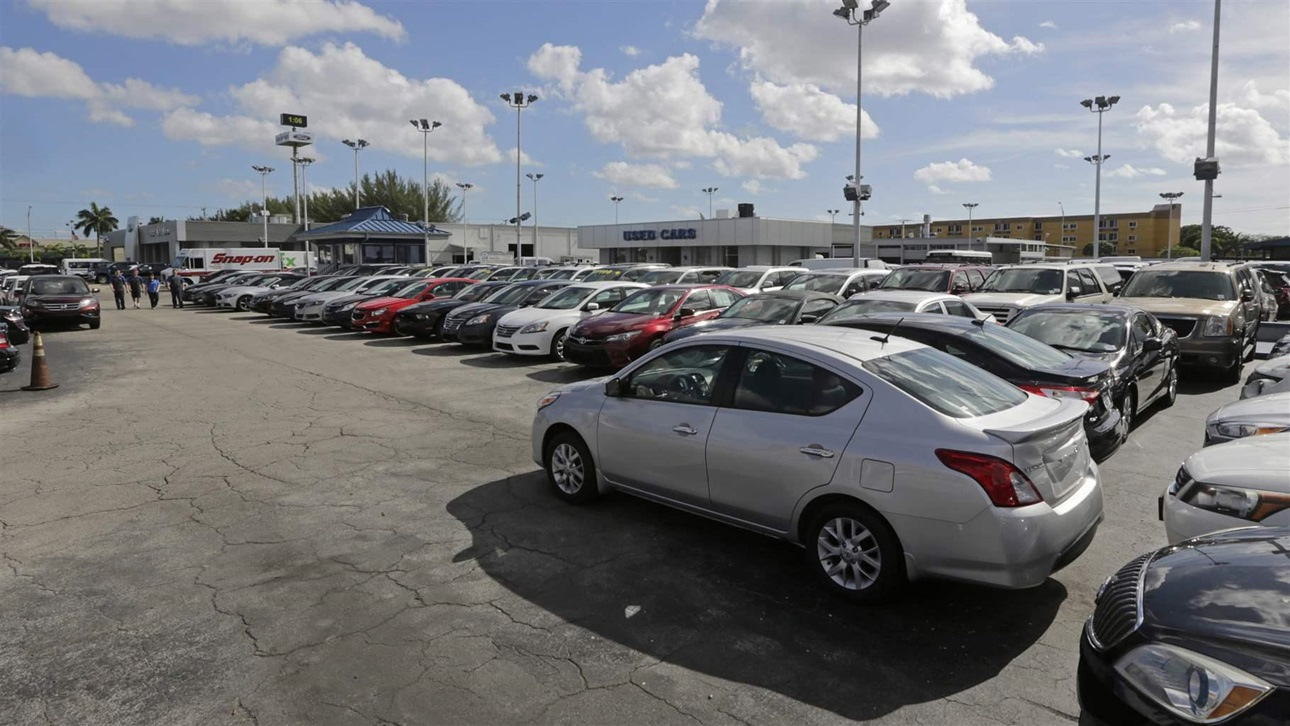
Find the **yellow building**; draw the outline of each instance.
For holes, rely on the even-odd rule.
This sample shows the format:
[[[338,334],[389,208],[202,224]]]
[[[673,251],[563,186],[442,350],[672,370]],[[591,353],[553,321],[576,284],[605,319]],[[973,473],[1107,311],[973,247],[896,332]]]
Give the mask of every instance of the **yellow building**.
[[[931,222],[931,236],[938,238],[997,237],[1045,242],[1075,246],[1076,257],[1084,255],[1084,247],[1093,241],[1093,219],[1091,215],[995,217],[973,218],[969,234],[967,218]],[[1137,255],[1145,258],[1164,257],[1172,237],[1173,246],[1178,247],[1181,205],[1160,204],[1147,212],[1119,213],[1104,213],[1101,217],[1101,252],[1102,256],[1119,255]],[[923,237],[920,223],[912,222],[907,224],[875,226],[872,233],[874,240]]]

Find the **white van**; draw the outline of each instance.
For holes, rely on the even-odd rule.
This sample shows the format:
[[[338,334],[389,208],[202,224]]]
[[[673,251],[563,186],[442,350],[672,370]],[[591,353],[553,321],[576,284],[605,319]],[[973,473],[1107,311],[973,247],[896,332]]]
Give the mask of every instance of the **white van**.
[[[993,261],[993,255],[990,251],[951,249],[943,249],[941,250],[932,250],[928,252],[925,259],[926,263],[950,264],[955,263],[985,265],[991,265]]]
[[[858,267],[850,256],[841,258],[816,258],[800,259],[790,263],[789,266],[812,270],[818,270],[844,268],[844,269],[857,268],[888,269],[888,265],[883,260],[876,258],[860,258]]]
[[[74,275],[82,278],[89,279],[93,277],[93,269],[99,265],[110,263],[112,261],[102,258],[64,258],[61,263],[61,272],[65,275]]]

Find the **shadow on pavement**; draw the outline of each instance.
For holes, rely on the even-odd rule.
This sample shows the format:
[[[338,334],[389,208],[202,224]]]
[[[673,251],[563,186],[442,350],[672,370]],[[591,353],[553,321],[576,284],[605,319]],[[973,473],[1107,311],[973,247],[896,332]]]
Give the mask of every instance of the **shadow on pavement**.
[[[357,331],[336,332],[336,329],[325,329],[325,332],[331,333],[322,337],[328,340],[355,341],[366,340],[370,340],[370,334],[365,332]]]
[[[927,702],[964,691],[990,679],[1040,637],[1052,623],[1067,592],[1055,579],[1026,591],[1002,591],[948,583],[919,583],[903,601],[884,607],[855,607],[821,592],[805,570],[799,548],[624,495],[606,497],[590,507],[565,506],[547,491],[546,475],[536,472],[478,486],[448,503],[447,510],[472,532],[472,546],[453,557],[456,562],[474,559],[487,574],[516,595],[603,638],[678,666],[757,687],[857,720],[877,718],[907,704]]]
[[[471,349],[469,350],[482,354],[477,357],[465,359],[461,363],[473,367],[495,369],[508,369],[530,367],[545,362],[539,359],[516,356],[511,356],[499,353],[490,354],[484,349]]]
[[[608,371],[597,370],[578,366],[564,366],[557,368],[545,368],[527,374],[528,378],[541,382],[555,384],[564,384],[583,381],[610,375]]]
[[[454,343],[440,343],[414,349],[413,352],[417,354],[436,357],[457,357],[473,355],[484,353],[484,351],[471,349]]]
[[[296,333],[301,334],[314,336],[333,335],[337,334],[337,328],[330,326],[323,327],[317,326],[312,326],[304,328],[299,328],[295,330]]]
[[[364,344],[367,346],[381,348],[399,348],[410,349],[421,342],[414,338],[401,337],[377,336]],[[368,334],[369,339],[373,337],[372,334]]]

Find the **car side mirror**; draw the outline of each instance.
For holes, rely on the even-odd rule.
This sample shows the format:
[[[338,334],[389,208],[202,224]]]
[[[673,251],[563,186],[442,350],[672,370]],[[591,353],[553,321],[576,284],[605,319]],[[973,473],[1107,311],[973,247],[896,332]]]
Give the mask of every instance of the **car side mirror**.
[[[951,290],[951,294],[959,295],[964,294],[970,292],[971,289],[969,285],[963,283],[959,283],[954,285]]]
[[[1254,296],[1253,291],[1247,288],[1243,288],[1241,292],[1240,297],[1241,302],[1251,302],[1254,300]]]
[[[814,324],[819,320],[821,316],[816,314],[803,314],[799,320],[799,324]]]
[[[600,310],[600,305],[594,302],[590,302],[585,305],[583,309],[588,312]]]
[[[680,319],[693,316],[697,313],[693,308],[681,308],[676,315],[676,319]]]
[[[1156,337],[1152,337],[1144,340],[1143,345],[1143,352],[1151,352],[1160,351],[1162,348],[1162,342],[1160,338]]]
[[[612,378],[605,383],[604,392],[607,397],[621,397],[623,394],[623,382],[617,378]]]
[[[1078,296],[1082,294],[1082,288],[1078,286],[1069,286],[1066,296],[1067,300],[1072,300]]]
[[[100,291],[100,289],[96,287],[97,288],[91,288],[91,292],[95,294],[98,294]]]

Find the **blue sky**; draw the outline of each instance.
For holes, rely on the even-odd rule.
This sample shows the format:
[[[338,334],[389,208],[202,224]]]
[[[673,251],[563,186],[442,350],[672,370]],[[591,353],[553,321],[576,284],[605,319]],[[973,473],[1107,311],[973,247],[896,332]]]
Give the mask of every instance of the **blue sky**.
[[[525,172],[542,172],[539,217],[544,224],[573,225],[613,221],[611,194],[623,195],[622,221],[678,220],[708,210],[702,187],[718,186],[717,209],[753,201],[762,216],[827,219],[826,209],[845,209],[839,188],[854,164],[855,30],[830,15],[832,2],[426,2],[98,0],[31,0],[0,5],[0,224],[23,230],[30,204],[35,235],[66,234],[65,222],[92,199],[125,216],[185,217],[259,196],[254,164],[273,165],[272,194],[290,193],[290,163],[271,142],[279,112],[306,113],[318,138],[309,184],[331,188],[352,181],[353,156],[338,140],[361,135],[374,145],[362,154],[363,169],[421,174],[421,139],[406,119],[424,116],[445,123],[431,138],[430,170],[448,180],[473,182],[467,210],[472,222],[495,222],[514,215],[514,116],[497,94],[522,89],[543,97],[523,116]],[[902,218],[961,216],[964,201],[980,203],[975,216],[1093,211],[1093,170],[1081,157],[1095,153],[1097,119],[1077,104],[1084,97],[1118,94],[1124,100],[1105,116],[1102,212],[1148,209],[1163,191],[1183,191],[1184,223],[1199,222],[1201,185],[1190,178],[1190,159],[1202,154],[1213,6],[1208,2],[965,2],[961,0],[893,0],[885,14],[865,30],[864,109],[873,123],[864,142],[864,175],[875,190],[865,222],[883,225]],[[1215,220],[1242,231],[1286,234],[1290,226],[1290,15],[1284,0],[1224,3],[1218,154],[1223,165]],[[524,209],[532,210],[532,185],[524,180]]]

